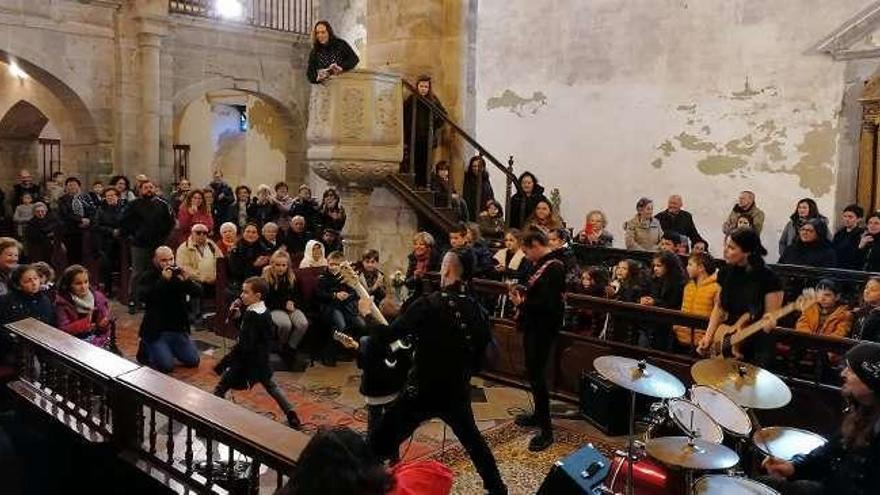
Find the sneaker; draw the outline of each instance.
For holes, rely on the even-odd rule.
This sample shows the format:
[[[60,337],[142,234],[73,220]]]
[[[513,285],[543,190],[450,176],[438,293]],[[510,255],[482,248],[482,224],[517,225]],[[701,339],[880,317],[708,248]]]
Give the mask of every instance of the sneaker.
[[[132,301],[128,303],[128,312],[131,316],[132,315],[136,314],[137,310],[136,302]]]
[[[538,420],[534,414],[521,414],[516,416],[514,423],[518,426],[523,427],[534,427],[538,426]]]
[[[301,430],[301,422],[298,416],[295,411],[292,410],[286,413],[287,419],[287,425],[296,430]]]
[[[539,452],[545,450],[553,444],[554,440],[552,431],[543,430],[531,438],[528,447],[529,451],[534,452]]]

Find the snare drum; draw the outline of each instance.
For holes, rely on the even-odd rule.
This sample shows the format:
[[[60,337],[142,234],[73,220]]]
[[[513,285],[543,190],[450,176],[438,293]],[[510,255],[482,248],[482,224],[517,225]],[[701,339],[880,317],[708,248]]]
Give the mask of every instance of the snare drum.
[[[702,385],[698,385],[691,388],[690,392],[691,400],[707,413],[725,431],[737,437],[748,437],[752,429],[751,420],[745,410],[724,394],[713,387]]]
[[[747,478],[722,475],[708,475],[700,478],[695,482],[692,492],[695,495],[780,495],[778,492],[763,484]]]

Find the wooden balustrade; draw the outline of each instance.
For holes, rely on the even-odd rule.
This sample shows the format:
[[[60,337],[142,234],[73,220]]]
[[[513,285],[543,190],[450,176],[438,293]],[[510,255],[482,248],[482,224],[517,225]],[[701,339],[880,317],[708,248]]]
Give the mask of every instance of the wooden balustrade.
[[[272,493],[286,482],[308,440],[307,436],[279,423],[170,377],[119,357],[33,319],[27,319],[6,325],[6,331],[13,340],[19,376],[7,385],[16,398],[30,410],[66,425],[76,435],[89,441],[102,443],[114,449],[122,459],[154,478],[199,493],[217,493],[217,489],[231,493]]]

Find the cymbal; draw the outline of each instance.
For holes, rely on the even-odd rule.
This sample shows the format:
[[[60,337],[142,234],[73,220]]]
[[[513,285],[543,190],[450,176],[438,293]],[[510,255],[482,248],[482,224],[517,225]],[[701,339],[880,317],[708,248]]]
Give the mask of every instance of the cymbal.
[[[691,368],[692,377],[697,384],[712,386],[727,396],[740,406],[755,409],[774,409],[782,407],[789,403],[791,399],[791,390],[782,380],[772,373],[757,366],[730,359],[711,358],[698,361]]]
[[[756,447],[766,455],[779,459],[789,461],[796,455],[805,455],[828,442],[824,437],[808,431],[796,428],[786,427],[766,427],[756,432],[753,436],[753,441]]]
[[[706,470],[725,469],[735,466],[739,461],[739,456],[731,449],[723,445],[716,444],[700,439],[690,439],[686,437],[674,436],[676,437],[662,437],[648,440],[645,445],[647,451],[650,456],[666,464],[691,469]]]
[[[685,388],[681,381],[671,374],[645,362],[618,356],[602,356],[595,359],[593,363],[596,370],[606,379],[628,390],[641,394],[657,398],[674,398],[684,396]]]

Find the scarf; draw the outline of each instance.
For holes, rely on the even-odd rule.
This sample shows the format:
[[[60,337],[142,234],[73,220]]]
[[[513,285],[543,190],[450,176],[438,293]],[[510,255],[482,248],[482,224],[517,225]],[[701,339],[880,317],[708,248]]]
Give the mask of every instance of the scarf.
[[[421,275],[427,273],[429,268],[429,264],[432,252],[431,248],[427,248],[424,253],[420,255],[416,253],[413,253],[416,261],[415,273]]]
[[[70,296],[79,314],[87,314],[95,310],[95,298],[93,293],[90,289],[85,297],[80,297],[75,294],[71,293]]]

